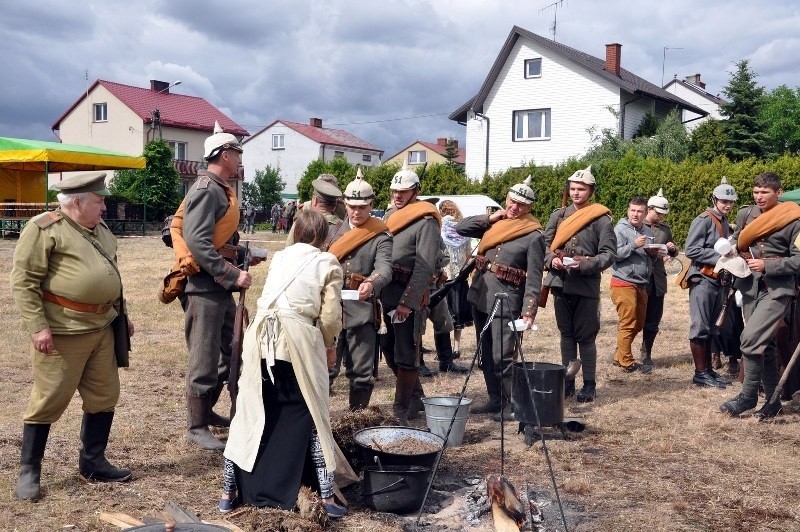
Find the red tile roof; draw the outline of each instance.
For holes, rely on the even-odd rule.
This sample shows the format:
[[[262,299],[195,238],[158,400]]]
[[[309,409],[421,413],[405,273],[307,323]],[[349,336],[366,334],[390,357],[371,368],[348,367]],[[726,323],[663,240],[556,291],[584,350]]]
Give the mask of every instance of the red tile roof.
[[[148,88],[136,87],[98,79],[89,89],[87,93],[93,91],[99,83],[147,123],[151,123],[151,114],[156,104],[161,114],[161,122],[163,126],[187,129],[212,133],[215,121],[219,122],[224,131],[238,136],[249,136],[248,132],[214,106],[204,99],[200,97],[164,92],[159,94],[156,99],[154,91]],[[53,130],[59,129],[61,121],[87,96],[85,92],[52,125]]]
[[[301,123],[278,119],[255,134],[246,141],[250,141],[279,122],[299,133],[320,144],[325,144],[376,152],[382,155],[383,150],[343,130],[321,127],[317,127]]]

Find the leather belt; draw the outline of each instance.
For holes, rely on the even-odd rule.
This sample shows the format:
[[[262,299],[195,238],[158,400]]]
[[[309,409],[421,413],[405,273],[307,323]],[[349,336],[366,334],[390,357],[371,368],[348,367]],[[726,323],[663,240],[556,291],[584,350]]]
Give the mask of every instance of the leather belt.
[[[83,312],[99,314],[103,314],[109,311],[114,306],[114,302],[110,302],[103,304],[88,304],[74,301],[64,297],[56,295],[46,290],[42,290],[42,298],[46,300],[72,310]]]

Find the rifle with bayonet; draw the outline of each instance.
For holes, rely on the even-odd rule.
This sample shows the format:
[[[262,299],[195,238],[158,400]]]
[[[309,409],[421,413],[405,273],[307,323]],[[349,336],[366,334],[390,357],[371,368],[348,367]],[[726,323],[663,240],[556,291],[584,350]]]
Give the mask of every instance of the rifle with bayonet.
[[[723,305],[715,322],[717,328],[723,327],[727,321],[729,309],[731,304],[734,304],[735,290],[733,283],[732,274],[724,270],[719,272],[720,283],[726,290],[723,301]]]
[[[248,313],[245,304],[247,288],[239,288],[239,296],[236,309],[231,346],[231,359],[230,374],[228,380],[228,389],[231,400],[231,419],[235,413],[236,405],[236,399],[238,395],[238,382],[241,364],[242,354],[242,347],[244,332],[249,323]],[[244,261],[241,269],[248,272],[250,259],[249,241],[245,243]]]

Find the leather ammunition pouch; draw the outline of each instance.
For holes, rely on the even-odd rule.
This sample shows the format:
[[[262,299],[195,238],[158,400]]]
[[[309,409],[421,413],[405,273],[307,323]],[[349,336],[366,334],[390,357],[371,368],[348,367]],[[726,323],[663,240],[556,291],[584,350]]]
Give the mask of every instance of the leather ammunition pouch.
[[[413,269],[411,268],[396,264],[392,264],[391,268],[392,270],[392,281],[397,282],[403,284],[407,284],[410,280],[413,273]]]
[[[348,272],[345,276],[344,281],[344,289],[351,290],[358,290],[360,286],[366,278],[366,276],[352,272]]]
[[[447,282],[448,278],[446,273],[442,271],[439,275],[434,277],[434,280],[436,288],[440,288],[442,286]]]
[[[710,277],[714,279],[718,279],[719,275],[715,272],[714,271],[714,266],[706,264],[705,264],[700,268],[700,272],[704,275]]]
[[[235,265],[237,264],[238,254],[238,247],[230,244],[224,244],[218,251],[222,258],[231,263]]]
[[[476,269],[483,272],[488,271],[495,274],[498,279],[507,282],[516,286],[522,285],[525,281],[526,277],[526,273],[524,270],[505,265],[498,263],[491,263],[485,256],[479,255],[476,258]]]

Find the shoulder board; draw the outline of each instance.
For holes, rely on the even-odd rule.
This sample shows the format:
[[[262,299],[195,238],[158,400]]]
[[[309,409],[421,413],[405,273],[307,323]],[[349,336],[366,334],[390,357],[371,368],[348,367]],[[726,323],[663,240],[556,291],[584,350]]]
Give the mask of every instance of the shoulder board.
[[[44,229],[62,220],[62,215],[52,211],[41,214],[32,221],[41,229]]]
[[[742,211],[749,208],[754,207],[751,205],[741,205],[737,212],[740,211]]]
[[[199,189],[207,189],[209,185],[212,180],[209,177],[205,177],[205,176],[198,179],[196,188]]]
[[[705,218],[710,216],[710,214],[707,210],[705,211],[703,211],[700,215],[699,213],[698,217]]]
[[[666,227],[666,228],[671,230],[671,227],[667,224],[663,222],[661,222],[660,225]]]

